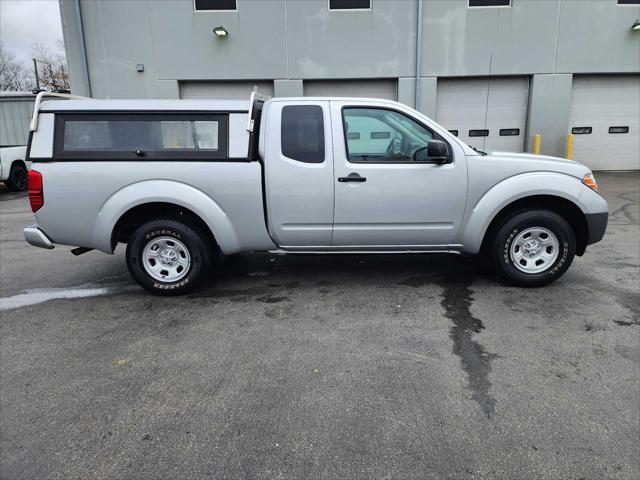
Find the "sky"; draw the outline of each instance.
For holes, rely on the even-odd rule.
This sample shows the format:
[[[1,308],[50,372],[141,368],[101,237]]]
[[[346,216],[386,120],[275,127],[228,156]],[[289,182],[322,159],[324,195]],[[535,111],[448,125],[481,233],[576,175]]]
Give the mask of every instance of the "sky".
[[[18,61],[20,61],[28,68],[32,59],[31,46],[34,42],[39,42],[48,48],[51,53],[65,53],[60,51],[57,41],[63,39],[58,0],[0,0],[0,39],[4,45],[5,49],[13,53]]]

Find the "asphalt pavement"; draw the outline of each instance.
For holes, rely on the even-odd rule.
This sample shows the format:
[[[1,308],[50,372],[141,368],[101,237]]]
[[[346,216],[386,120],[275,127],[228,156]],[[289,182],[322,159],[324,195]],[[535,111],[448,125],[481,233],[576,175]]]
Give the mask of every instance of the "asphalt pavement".
[[[640,173],[600,174],[596,176],[612,210],[605,240],[588,248],[562,279],[545,288],[523,289],[506,286],[467,257],[450,255],[310,256],[242,255],[229,258],[206,287],[186,297],[158,298],[140,289],[127,274],[121,245],[114,256],[91,252],[75,258],[65,246],[49,251],[28,246],[22,238],[22,227],[34,222],[26,196],[0,188],[0,478],[5,479],[237,479],[640,479]]]

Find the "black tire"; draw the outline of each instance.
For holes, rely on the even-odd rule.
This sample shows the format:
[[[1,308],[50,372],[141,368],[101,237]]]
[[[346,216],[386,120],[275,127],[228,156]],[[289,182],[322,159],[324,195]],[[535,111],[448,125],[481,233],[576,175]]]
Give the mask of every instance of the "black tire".
[[[11,167],[9,176],[5,183],[8,189],[13,192],[24,191],[27,189],[27,170],[25,166],[20,162],[14,162]]]
[[[571,264],[575,255],[576,245],[575,234],[566,220],[556,213],[546,210],[534,210],[517,214],[505,220],[496,230],[490,241],[489,250],[491,263],[499,275],[508,282],[516,286],[527,287],[537,287],[546,285],[556,280],[564,274]],[[515,265],[511,253],[512,243],[518,240],[518,235],[522,233],[526,235],[527,229],[536,227],[548,230],[553,233],[558,241],[557,257],[552,262],[549,258],[549,264],[544,266],[544,259],[541,266],[544,270],[539,272],[531,273],[524,272]],[[548,252],[553,253],[553,246]],[[520,248],[514,245],[514,249]],[[524,264],[528,264],[526,258]]]
[[[190,292],[208,278],[212,261],[213,246],[209,244],[208,236],[196,227],[178,221],[167,219],[156,219],[142,225],[133,232],[126,249],[126,258],[128,269],[135,280],[144,288],[153,294],[168,296],[180,295]],[[145,265],[143,258],[145,247],[161,239],[166,239],[170,244],[173,238],[181,245],[176,249],[181,250],[183,245],[186,249],[191,261],[185,273],[181,272],[175,275],[184,275],[175,281],[163,281],[159,278],[155,278]],[[156,272],[156,276],[161,276],[163,271]],[[169,275],[169,270],[163,270]],[[159,264],[159,269],[163,266]]]

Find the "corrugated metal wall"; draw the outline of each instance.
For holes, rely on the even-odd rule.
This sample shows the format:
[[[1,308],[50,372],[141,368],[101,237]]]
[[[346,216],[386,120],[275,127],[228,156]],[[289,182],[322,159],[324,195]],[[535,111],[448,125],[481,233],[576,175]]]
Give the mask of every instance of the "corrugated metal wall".
[[[35,96],[26,97],[6,96],[0,96],[0,146],[26,145],[28,140],[28,131],[30,121],[33,111]]]

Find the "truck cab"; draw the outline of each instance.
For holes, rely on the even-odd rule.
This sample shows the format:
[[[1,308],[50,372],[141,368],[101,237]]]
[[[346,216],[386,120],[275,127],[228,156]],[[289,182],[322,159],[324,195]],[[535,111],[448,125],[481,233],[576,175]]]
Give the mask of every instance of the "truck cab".
[[[467,188],[467,155],[476,154],[437,125],[414,117],[410,109],[394,102],[370,99],[284,99],[269,100],[262,110],[267,130],[260,140],[260,154],[265,166],[265,194],[267,205],[269,233],[280,248],[291,250],[311,250],[330,251],[367,250],[444,251],[454,245],[464,214]]]
[[[29,189],[37,224],[25,229],[25,236],[32,245],[50,248],[59,243],[112,253],[119,243],[127,244],[127,263],[134,278],[149,291],[160,294],[185,293],[200,284],[221,256],[247,251],[276,251],[282,253],[460,253],[488,255],[501,277],[518,286],[541,286],[564,274],[575,255],[583,255],[587,245],[603,238],[609,208],[598,192],[592,172],[579,163],[551,157],[478,152],[421,113],[394,101],[358,98],[273,98],[265,101],[254,94],[249,101],[128,100],[77,100],[37,103],[29,155],[34,164]]]

